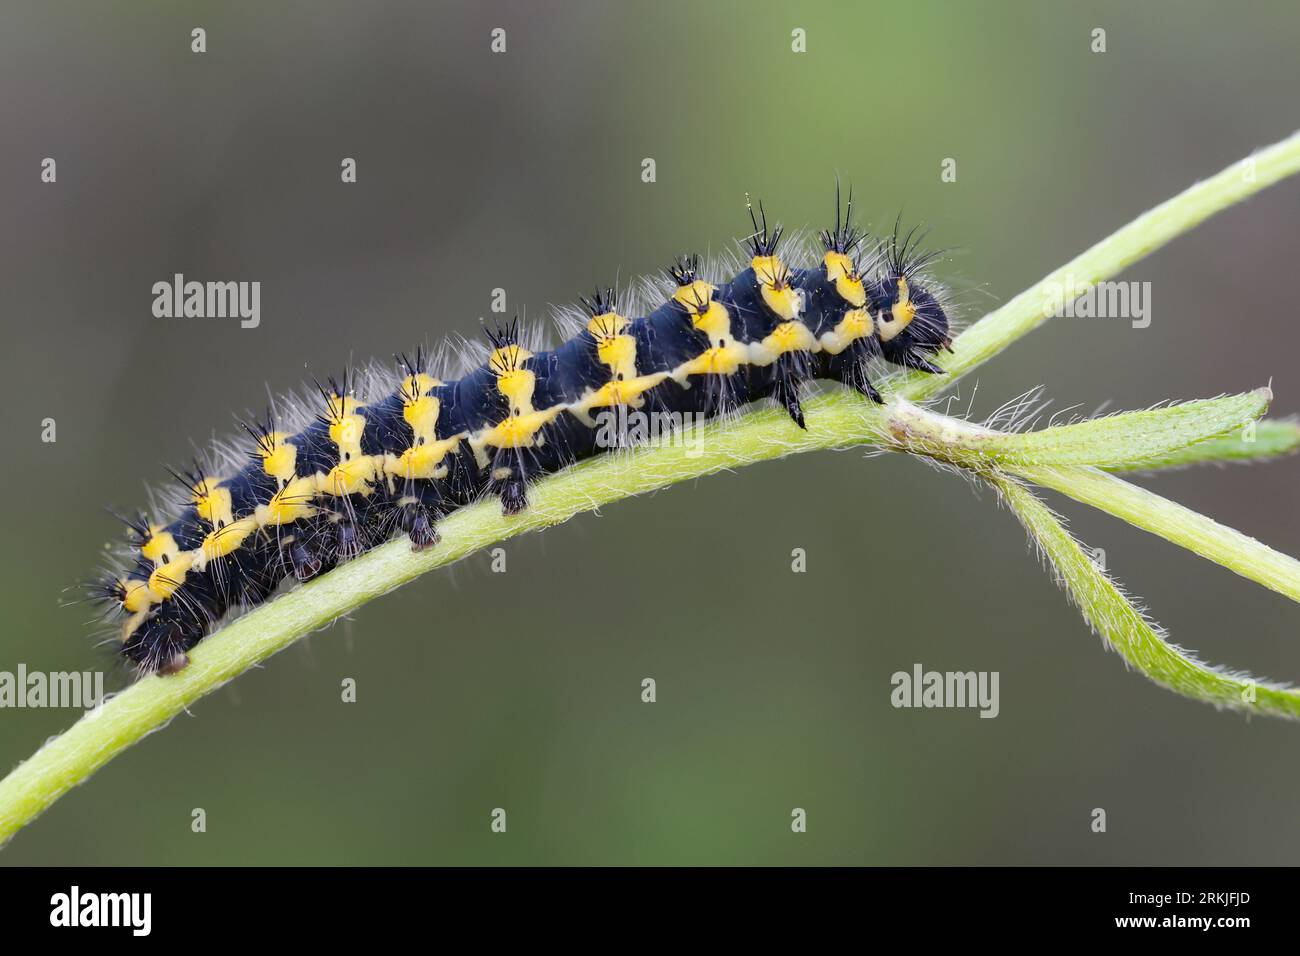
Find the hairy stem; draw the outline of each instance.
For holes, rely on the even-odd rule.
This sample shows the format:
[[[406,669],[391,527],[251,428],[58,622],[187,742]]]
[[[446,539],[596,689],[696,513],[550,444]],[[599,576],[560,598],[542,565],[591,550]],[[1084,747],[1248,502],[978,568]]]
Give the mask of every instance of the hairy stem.
[[[1183,467],[1198,464],[1260,461],[1295,453],[1300,447],[1300,425],[1293,421],[1277,420],[1262,420],[1252,428],[1241,429],[1175,450],[1150,454],[1123,464],[1101,466],[1110,471],[1150,471]]]
[[[890,447],[979,473],[1006,472],[1058,491],[1171,541],[1296,601],[1300,601],[1300,562],[1201,514],[1100,470],[1139,458],[1144,444],[1154,458],[1193,453],[1204,441],[1255,419],[1265,411],[1271,394],[1267,388],[1249,393],[1118,415],[1026,433],[999,432],[942,416],[905,402],[898,403],[889,421]]]
[[[1016,466],[1008,470],[1036,484],[1056,490],[1078,501],[1091,505],[1196,553],[1296,601],[1300,601],[1300,561],[1275,551],[1253,538],[1154,493],[1092,468],[1024,467]]]
[[[991,462],[1000,467],[1046,465],[1083,465],[1120,470],[1138,462],[1148,462],[1179,454],[1192,454],[1201,443],[1257,420],[1267,409],[1272,397],[1270,389],[1263,388],[1247,393],[1118,414],[1026,432],[1003,432],[938,415],[902,401],[892,418],[893,436],[900,450],[940,457],[951,463],[977,470]]]
[[[1056,270],[970,327],[954,342],[952,354],[936,360],[949,374],[941,378],[915,373],[906,376],[896,393],[913,400],[926,399],[993,357],[1052,317],[1044,306],[1060,288],[1103,281],[1186,232],[1214,214],[1293,174],[1300,172],[1300,131],[1284,140],[1259,151],[1151,209]]]
[[[995,475],[991,479],[1051,565],[1059,583],[1065,588],[1093,630],[1105,639],[1129,664],[1155,682],[1185,696],[1227,708],[1252,711],[1295,719],[1300,718],[1300,690],[1291,686],[1257,680],[1241,673],[1229,673],[1202,663],[1191,654],[1167,641],[1105,573],[1093,562],[1055,516],[1032,492],[1013,479]]]

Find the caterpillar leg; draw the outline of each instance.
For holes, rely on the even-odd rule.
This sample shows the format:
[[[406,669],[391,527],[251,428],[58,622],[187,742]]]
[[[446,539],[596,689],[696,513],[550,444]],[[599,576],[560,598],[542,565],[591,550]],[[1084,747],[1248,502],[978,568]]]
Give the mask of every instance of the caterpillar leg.
[[[349,504],[344,504],[342,509],[329,517],[333,528],[333,553],[338,564],[356,558],[369,547],[364,521]]]
[[[528,474],[523,456],[518,449],[499,449],[492,461],[489,490],[500,498],[503,515],[511,516],[521,512],[528,506],[527,495]]]
[[[878,391],[869,380],[864,369],[861,374],[855,378],[851,384],[857,390],[866,397],[877,404],[884,404],[884,400]]]
[[[413,482],[407,487],[398,502],[398,525],[408,536],[413,551],[423,551],[436,545],[440,539],[435,526],[440,515],[439,504],[440,498],[432,482]]]
[[[333,568],[336,564],[333,553],[334,529],[328,514],[317,514],[280,529],[277,540],[279,551],[279,567],[284,576],[290,575],[298,581],[306,582]]]
[[[412,551],[423,551],[435,546],[441,539],[435,527],[438,515],[433,509],[425,505],[417,504],[404,509],[401,526],[410,538]]]
[[[931,362],[923,356],[913,351],[907,351],[900,354],[886,355],[887,360],[900,366],[932,374],[944,374],[944,370]]]
[[[786,409],[792,420],[801,428],[806,429],[805,419],[800,400],[803,385],[812,378],[812,363],[810,353],[800,351],[782,353],[775,362],[773,398]]]
[[[183,652],[178,652],[171,656],[157,667],[157,673],[164,675],[171,675],[181,672],[189,663],[189,658],[187,654]]]
[[[322,571],[324,564],[324,557],[319,547],[311,547],[302,541],[296,539],[282,547],[282,560],[291,571],[293,575],[297,580],[305,582],[319,575]]]
[[[503,514],[510,516],[520,513],[527,507],[526,482],[518,478],[510,478],[498,483],[496,490],[502,504]]]

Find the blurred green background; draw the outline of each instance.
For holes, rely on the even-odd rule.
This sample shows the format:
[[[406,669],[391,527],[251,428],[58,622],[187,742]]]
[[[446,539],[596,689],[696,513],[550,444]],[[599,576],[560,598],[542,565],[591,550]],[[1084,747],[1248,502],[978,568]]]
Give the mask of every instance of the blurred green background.
[[[617,4],[8,3],[0,14],[0,256],[6,444],[1,669],[81,670],[110,660],[89,645],[86,609],[59,606],[118,529],[100,507],[143,504],[145,483],[278,390],[360,359],[476,331],[495,286],[535,319],[600,282],[658,270],[677,252],[725,248],[743,229],[746,191],[789,225],[826,226],[838,173],[873,224],[925,220],[936,244],[957,248],[940,266],[968,323],[1154,203],[1296,128],[1298,8],[1292,3],[701,3],[648,0]],[[976,863],[1284,864],[1300,851],[1300,727],[1215,712],[1146,683],[1090,635],[990,494],[910,460],[848,453],[811,455],[677,487],[508,545],[508,574],[490,574],[486,555],[402,589],[238,679],[67,795],[0,854],[3,864]],[[1298,182],[1230,210],[1122,276],[1152,283],[1153,324],[1059,318],[961,384],[957,394],[977,417],[1039,383],[1061,408],[1129,408],[1274,384],[1277,415],[1300,411],[1295,273]],[[1300,680],[1299,609],[1284,599],[1108,517],[1052,499],[1179,642],[1215,662]],[[1141,483],[1298,555],[1297,459],[1262,466],[1165,474]],[[262,325],[153,319],[151,285],[172,275],[262,282]],[[1000,671],[1001,715],[891,709],[889,676],[913,666]],[[68,710],[0,710],[0,767],[9,768],[74,719]],[[807,808],[808,833],[790,833],[790,808]],[[359,183],[339,183],[344,156],[358,159]],[[57,185],[38,181],[44,156],[58,159]],[[492,808],[508,810],[508,834],[488,831]],[[489,53],[489,30],[507,29],[507,53]],[[808,574],[790,574],[793,547],[808,550]],[[1091,808],[1107,809],[1108,833],[1089,832]],[[207,29],[208,53],[190,53],[192,27]],[[44,417],[58,420],[57,444],[39,442]],[[640,703],[644,676],[657,679],[658,703]],[[1107,30],[1107,53],[1089,52],[1093,27]],[[657,160],[657,183],[640,182],[642,158]],[[939,181],[945,157],[958,160],[957,183]],[[358,702],[339,701],[345,677],[358,681]],[[807,31],[807,53],[790,52],[792,29]],[[190,832],[194,807],[207,811],[207,833]]]

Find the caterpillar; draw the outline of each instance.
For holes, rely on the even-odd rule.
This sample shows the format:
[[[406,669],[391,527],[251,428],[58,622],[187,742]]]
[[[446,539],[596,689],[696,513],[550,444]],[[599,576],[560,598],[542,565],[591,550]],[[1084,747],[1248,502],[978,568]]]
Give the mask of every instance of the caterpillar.
[[[612,441],[597,421],[611,412],[716,418],[769,398],[806,428],[800,395],[813,379],[837,382],[881,403],[870,376],[877,360],[930,373],[942,372],[929,358],[952,342],[941,288],[924,274],[939,253],[922,251],[919,229],[875,240],[852,224],[852,194],[842,212],[837,187],[835,224],[809,243],[792,242],[794,266],[783,259],[783,228],[747,202],[752,230],[742,243],[745,260],[703,266],[698,255],[681,256],[661,277],[641,281],[640,296],[660,303],[641,318],[623,315],[615,288],[599,286],[561,319],[571,335],[554,349],[530,348],[518,319],[487,331],[487,356],[463,361],[458,378],[443,378],[427,350],[397,357],[397,372],[349,372],[315,385],[315,399],[287,399],[252,422],[240,421],[245,440],[223,443],[188,469],[171,472],[184,495],[149,515],[122,518],[129,531],[113,572],[89,585],[117,618],[121,654],[141,673],[174,673],[187,665],[189,652],[227,612],[264,603],[285,580],[307,581],[403,533],[417,550],[435,545],[439,518],[485,496],[496,496],[507,516],[526,509],[530,481],[627,443],[624,429]]]

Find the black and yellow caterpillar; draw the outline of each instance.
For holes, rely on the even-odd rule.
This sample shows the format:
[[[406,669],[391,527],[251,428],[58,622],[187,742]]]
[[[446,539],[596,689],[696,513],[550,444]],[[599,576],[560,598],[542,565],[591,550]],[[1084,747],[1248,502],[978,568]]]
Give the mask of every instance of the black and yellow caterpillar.
[[[801,390],[812,379],[835,380],[881,402],[869,376],[874,359],[937,374],[929,357],[950,343],[948,318],[937,290],[920,275],[936,254],[919,252],[916,230],[873,243],[851,225],[851,197],[845,217],[820,235],[821,261],[794,269],[780,257],[781,227],[769,230],[761,205],[746,245],[749,263],[729,279],[705,273],[697,256],[681,258],[668,270],[662,304],[640,319],[620,315],[613,288],[582,299],[583,325],[554,350],[531,352],[522,342],[517,321],[489,333],[490,355],[455,381],[436,378],[422,350],[412,359],[399,357],[399,383],[362,396],[354,373],[318,386],[320,403],[244,425],[252,444],[220,466],[176,472],[186,499],[171,516],[128,518],[130,569],[92,586],[122,614],[121,653],[143,671],[173,672],[187,664],[190,649],[231,609],[263,603],[286,577],[305,581],[404,532],[417,550],[436,544],[438,518],[489,493],[498,496],[507,515],[526,508],[529,481],[620,445],[597,420],[610,412],[714,417],[770,396],[802,427]]]

